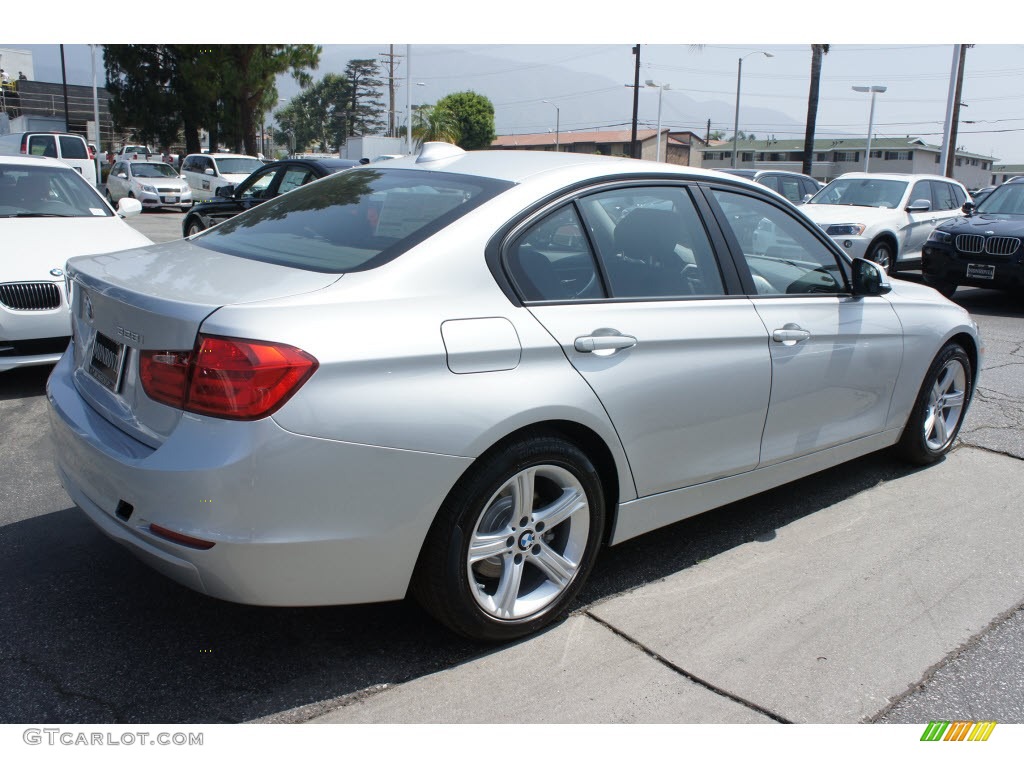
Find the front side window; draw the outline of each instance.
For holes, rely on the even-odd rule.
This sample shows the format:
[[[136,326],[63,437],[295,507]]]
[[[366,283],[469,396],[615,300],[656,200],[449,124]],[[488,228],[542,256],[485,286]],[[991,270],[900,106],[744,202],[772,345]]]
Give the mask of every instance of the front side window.
[[[724,219],[738,242],[750,271],[757,295],[834,294],[847,291],[845,277],[834,255],[804,224],[789,213],[762,200],[742,194],[716,189],[713,193],[724,214]]]
[[[193,238],[192,243],[234,256],[320,272],[336,273],[369,270],[390,261],[513,185],[494,179],[430,171],[366,168],[328,177],[321,183],[305,186],[252,208]]]
[[[253,177],[240,187],[236,196],[239,199],[263,199],[266,195],[268,190],[272,184],[276,174],[281,170],[278,166],[267,170],[263,172],[254,178]]]
[[[956,203],[952,191],[952,186],[945,182],[933,181],[931,182],[933,210],[948,211],[959,207]]]

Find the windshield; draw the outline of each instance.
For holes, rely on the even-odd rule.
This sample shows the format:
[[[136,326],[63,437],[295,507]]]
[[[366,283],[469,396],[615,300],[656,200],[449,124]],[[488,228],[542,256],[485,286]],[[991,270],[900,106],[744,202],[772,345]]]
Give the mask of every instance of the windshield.
[[[336,273],[367,270],[386,263],[512,185],[498,180],[427,171],[365,169],[333,175],[299,188],[234,217],[192,239],[196,244],[235,256],[321,272]]]
[[[178,174],[171,166],[164,163],[131,163],[131,167],[132,175],[139,177],[155,178],[164,177],[177,177]]]
[[[981,214],[1012,216],[1019,216],[1024,215],[1024,184],[1015,183],[1002,185],[991,192],[978,204],[976,211]]]
[[[41,168],[22,165],[0,165],[0,218],[69,217],[87,217],[112,216],[113,214],[94,190],[79,174],[70,168]]]
[[[263,162],[255,158],[217,158],[215,161],[221,175],[230,174],[249,174],[263,166]]]
[[[893,209],[899,206],[908,185],[907,181],[886,180],[871,178],[859,178],[849,179],[839,178],[830,183],[816,194],[807,204],[845,205]]]

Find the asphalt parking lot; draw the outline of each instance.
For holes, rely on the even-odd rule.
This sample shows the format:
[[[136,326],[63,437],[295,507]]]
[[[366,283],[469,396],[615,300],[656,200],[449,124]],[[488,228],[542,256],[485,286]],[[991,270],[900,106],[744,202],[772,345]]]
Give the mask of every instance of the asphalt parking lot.
[[[195,594],[152,571],[93,527],[68,499],[52,471],[44,390],[48,368],[27,369],[0,375],[0,623],[0,722],[242,722],[489,720],[505,701],[489,686],[495,665],[526,657],[553,659],[547,673],[568,685],[580,674],[595,682],[573,693],[574,708],[555,710],[555,717],[593,722],[652,721],[654,712],[670,712],[675,722],[920,722],[942,717],[1024,722],[1024,620],[1024,574],[1017,564],[1024,534],[1017,511],[1024,455],[1024,308],[1019,297],[965,288],[955,297],[975,315],[987,345],[985,368],[958,447],[945,461],[924,470],[913,470],[878,453],[605,550],[570,619],[538,637],[498,649],[473,644],[445,632],[410,602],[351,607],[279,609],[238,606]],[[182,214],[159,212],[136,216],[129,223],[157,241],[179,238]],[[901,594],[888,569],[895,567],[937,590],[931,598]],[[673,615],[690,628],[684,636],[668,636],[658,617]],[[651,686],[637,693],[620,670],[633,670]],[[830,652],[808,657],[811,636],[824,638]],[[874,548],[891,556],[866,565],[858,555]],[[677,692],[681,682],[668,673],[701,690]],[[591,667],[604,667],[606,678],[594,678]]]

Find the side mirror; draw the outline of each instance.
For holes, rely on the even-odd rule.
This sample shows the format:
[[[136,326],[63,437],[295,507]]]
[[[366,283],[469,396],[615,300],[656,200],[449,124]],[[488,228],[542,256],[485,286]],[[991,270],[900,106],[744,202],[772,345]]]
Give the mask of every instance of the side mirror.
[[[216,196],[227,198],[233,198],[235,195],[235,185],[226,185],[218,188],[215,192]]]
[[[187,178],[184,173],[180,173],[182,174],[179,174],[179,178],[186,180],[187,180]]]
[[[125,172],[119,172],[119,173],[115,175],[119,178],[125,179],[129,178]]]
[[[976,205],[971,201],[966,201],[962,206],[961,211],[967,216],[972,216],[976,209]]]
[[[215,171],[211,168],[206,168],[203,172],[205,175],[214,176],[216,175]]]
[[[929,200],[921,198],[913,201],[905,210],[909,213],[926,212],[931,210],[931,203]]]
[[[883,268],[877,264],[862,258],[855,258],[852,263],[852,272],[853,294],[857,296],[879,296],[889,293],[892,289]]]
[[[142,203],[138,200],[133,198],[124,197],[118,202],[118,214],[124,218],[132,217],[142,212]]]
[[[813,195],[809,193],[804,195],[802,199],[802,203],[806,203],[812,199]]]

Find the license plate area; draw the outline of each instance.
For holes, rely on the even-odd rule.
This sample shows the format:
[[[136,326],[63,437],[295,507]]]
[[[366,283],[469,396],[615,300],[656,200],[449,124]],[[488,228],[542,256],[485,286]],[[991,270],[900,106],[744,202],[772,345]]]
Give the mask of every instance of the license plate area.
[[[168,203],[177,203],[178,201],[178,197],[176,196],[164,196],[163,198],[163,202]]]
[[[995,265],[989,264],[972,264],[968,263],[967,268],[966,277],[974,279],[994,279],[995,273]]]
[[[88,371],[91,376],[111,392],[117,392],[121,384],[125,362],[125,346],[96,331],[89,353]]]

